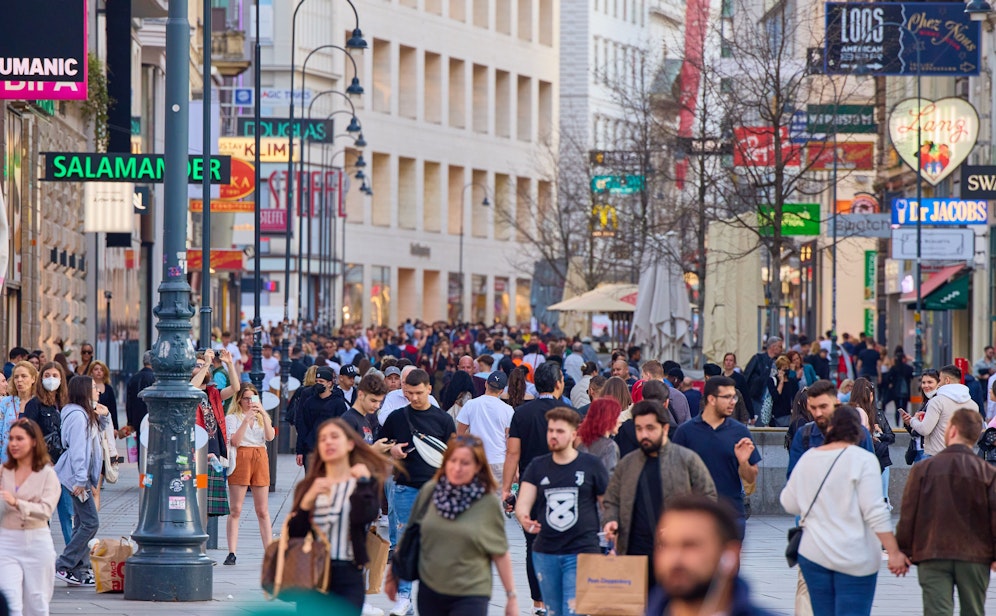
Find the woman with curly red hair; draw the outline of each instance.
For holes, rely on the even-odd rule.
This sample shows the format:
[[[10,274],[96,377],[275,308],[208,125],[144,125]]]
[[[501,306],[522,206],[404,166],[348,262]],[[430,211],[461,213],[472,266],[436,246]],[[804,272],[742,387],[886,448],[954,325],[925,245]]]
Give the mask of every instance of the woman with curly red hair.
[[[592,402],[587,414],[578,429],[578,450],[596,456],[601,460],[607,471],[611,475],[619,459],[619,449],[613,438],[618,428],[618,421],[622,408],[620,404],[614,397],[603,397]]]

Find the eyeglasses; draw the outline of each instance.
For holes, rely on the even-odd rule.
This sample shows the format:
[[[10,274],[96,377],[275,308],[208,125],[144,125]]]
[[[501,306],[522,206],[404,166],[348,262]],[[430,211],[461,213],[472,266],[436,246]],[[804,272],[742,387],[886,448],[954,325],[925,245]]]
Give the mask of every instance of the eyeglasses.
[[[740,397],[736,394],[729,394],[727,395],[721,395],[717,396],[717,398],[726,400],[730,400],[734,402],[738,401]]]

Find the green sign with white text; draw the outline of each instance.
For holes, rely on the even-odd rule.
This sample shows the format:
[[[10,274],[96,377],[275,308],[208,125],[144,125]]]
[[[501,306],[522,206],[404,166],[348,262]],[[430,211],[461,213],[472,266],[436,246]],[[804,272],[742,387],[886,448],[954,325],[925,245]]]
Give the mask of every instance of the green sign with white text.
[[[164,174],[165,162],[163,155],[158,154],[142,155],[103,153],[77,153],[43,152],[45,164],[45,176],[42,181],[75,182],[84,182],[88,181],[105,182],[162,183]],[[231,180],[231,156],[212,156],[210,163],[211,184],[228,185]],[[191,156],[188,160],[187,168],[188,182],[200,184],[203,180],[203,159],[199,156]]]
[[[781,218],[781,236],[820,236],[820,205],[816,203],[787,203],[782,205]],[[758,210],[759,233],[764,236],[769,236],[773,234],[773,222],[775,215],[774,208],[770,205],[759,205]]]

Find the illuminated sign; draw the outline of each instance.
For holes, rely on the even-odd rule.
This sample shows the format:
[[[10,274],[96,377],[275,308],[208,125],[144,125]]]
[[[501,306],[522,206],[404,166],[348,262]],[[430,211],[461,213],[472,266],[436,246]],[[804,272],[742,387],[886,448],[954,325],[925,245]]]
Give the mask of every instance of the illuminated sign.
[[[276,137],[286,139],[292,131],[295,138],[302,138],[313,143],[333,143],[333,120],[294,119],[293,128],[289,118],[261,118],[258,124],[261,137]],[[253,118],[239,117],[237,121],[237,130],[240,136],[255,137],[257,124]]]
[[[163,183],[165,160],[162,155],[149,155],[43,152],[45,172],[44,181],[74,182],[79,181],[123,182],[140,183]],[[211,184],[228,184],[231,179],[231,158],[226,156],[213,156],[210,162]],[[203,159],[199,156],[192,156],[188,159],[187,174],[189,183],[201,183],[203,179]]]
[[[255,137],[221,137],[219,141],[219,153],[248,161],[256,160],[255,151]],[[269,138],[260,138],[259,162],[269,162],[284,163],[288,162],[290,145],[287,139]],[[293,162],[298,162],[301,150],[300,140],[295,140],[293,155]]]
[[[950,198],[926,198],[918,208],[916,199],[904,199],[898,198],[892,200],[892,225],[907,225],[914,224],[919,220],[923,225],[940,226],[982,225],[988,224],[988,210],[987,201]]]
[[[919,171],[920,176],[932,185],[936,186],[964,162],[976,143],[979,131],[979,119],[976,109],[965,99],[949,97],[935,101],[912,98],[901,101],[894,107],[889,119],[889,128],[891,139],[896,150],[903,162],[915,171]]]
[[[86,100],[88,92],[88,77],[87,2],[78,0],[33,0],[29,2],[10,2],[4,4],[4,16],[0,23],[0,99],[49,100]]]

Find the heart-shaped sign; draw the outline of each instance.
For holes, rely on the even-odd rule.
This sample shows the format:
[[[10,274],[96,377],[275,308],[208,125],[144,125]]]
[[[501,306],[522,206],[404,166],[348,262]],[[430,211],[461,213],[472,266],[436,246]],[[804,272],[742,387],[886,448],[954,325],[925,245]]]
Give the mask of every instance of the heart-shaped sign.
[[[894,106],[889,119],[890,135],[894,146],[902,160],[913,170],[919,169],[923,179],[935,186],[948,176],[963,163],[976,143],[979,129],[978,111],[967,101],[961,98],[949,97],[934,101],[921,98],[904,99]]]

